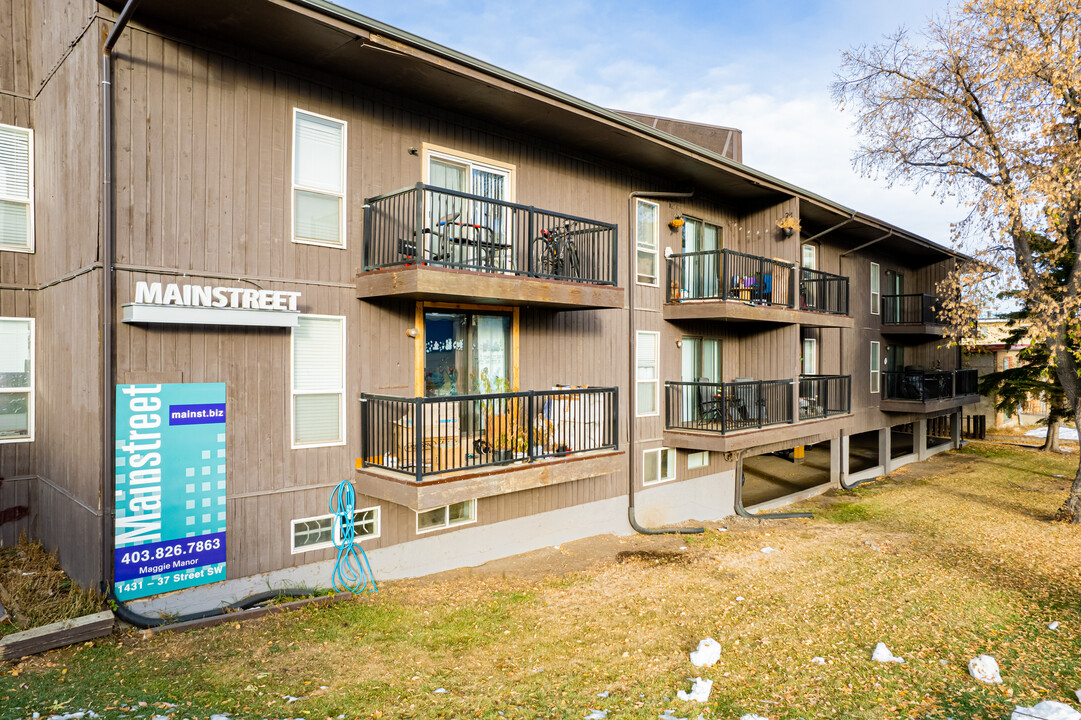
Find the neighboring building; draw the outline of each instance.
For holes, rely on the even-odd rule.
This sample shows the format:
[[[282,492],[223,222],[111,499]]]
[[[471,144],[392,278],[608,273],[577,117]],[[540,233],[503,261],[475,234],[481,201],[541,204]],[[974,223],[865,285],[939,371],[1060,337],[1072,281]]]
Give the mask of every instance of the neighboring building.
[[[739,132],[714,129],[729,141],[711,150],[670,134],[710,127],[665,120],[666,133],[319,0],[142,0],[112,52],[112,103],[102,98],[102,44],[123,4],[90,0],[0,0],[0,25],[11,28],[16,62],[0,64],[0,324],[5,340],[0,352],[0,500],[5,544],[24,529],[59,551],[62,565],[82,584],[134,577],[133,565],[187,551],[226,561],[225,582],[135,605],[138,609],[203,607],[283,583],[328,583],[333,556],[328,498],[342,479],[357,486],[356,531],[378,578],[407,577],[466,565],[600,533],[630,533],[629,517],[645,526],[718,519],[744,509],[743,473],[770,452],[812,450],[825,458],[820,488],[872,477],[957,444],[960,407],[975,400],[975,372],[960,369],[960,349],[944,347],[932,293],[961,256],[926,239],[754,170],[717,151],[741,152]],[[760,510],[818,490],[798,484],[756,505]],[[171,466],[164,446],[193,449],[203,454]],[[102,140],[105,112],[111,113],[112,145]],[[114,501],[121,537],[113,554]],[[168,534],[201,540],[168,546]],[[199,440],[177,439],[194,423]]]
[[[1008,345],[1005,341],[1010,331],[1007,320],[992,318],[978,320],[977,337],[964,343],[963,367],[975,369],[980,377],[991,373],[1018,367],[1018,354],[1028,346],[1027,340],[1014,345]],[[1002,427],[1012,423],[1021,426],[1035,425],[1048,414],[1046,399],[1031,396],[1018,408],[1018,412],[1010,415],[995,409],[995,397],[981,396],[979,403],[965,409],[965,415],[984,415],[988,427]]]

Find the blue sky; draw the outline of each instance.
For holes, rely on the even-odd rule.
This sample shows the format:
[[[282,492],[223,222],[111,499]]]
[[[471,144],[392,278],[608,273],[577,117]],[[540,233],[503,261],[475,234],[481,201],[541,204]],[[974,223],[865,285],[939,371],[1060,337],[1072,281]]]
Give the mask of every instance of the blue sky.
[[[841,50],[860,43],[871,43],[902,25],[918,30],[930,14],[945,12],[946,0],[908,0],[901,2],[842,0],[754,2],[672,0],[668,2],[551,0],[529,4],[490,0],[400,0],[386,1],[336,0],[351,9],[602,106],[741,128],[745,164],[947,245],[950,240],[950,223],[964,217],[964,210],[951,203],[941,204],[927,192],[917,196],[905,187],[886,188],[883,182],[859,177],[850,166],[856,142],[850,128],[851,114],[841,113],[830,100],[829,85],[839,66]]]

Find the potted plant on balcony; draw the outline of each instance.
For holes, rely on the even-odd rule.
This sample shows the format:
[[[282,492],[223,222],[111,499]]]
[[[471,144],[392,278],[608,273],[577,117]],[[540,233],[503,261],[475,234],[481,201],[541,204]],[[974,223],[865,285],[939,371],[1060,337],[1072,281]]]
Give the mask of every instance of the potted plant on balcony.
[[[791,237],[794,233],[798,232],[801,228],[799,220],[786,212],[782,218],[776,222],[776,226],[781,229],[782,233],[785,238]]]

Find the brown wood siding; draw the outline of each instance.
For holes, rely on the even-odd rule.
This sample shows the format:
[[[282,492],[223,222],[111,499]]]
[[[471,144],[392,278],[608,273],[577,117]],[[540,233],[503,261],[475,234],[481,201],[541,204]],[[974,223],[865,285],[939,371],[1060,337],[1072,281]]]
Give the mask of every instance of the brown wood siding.
[[[31,0],[0,0],[0,93],[12,93],[26,97],[32,96],[30,60],[31,36]]]

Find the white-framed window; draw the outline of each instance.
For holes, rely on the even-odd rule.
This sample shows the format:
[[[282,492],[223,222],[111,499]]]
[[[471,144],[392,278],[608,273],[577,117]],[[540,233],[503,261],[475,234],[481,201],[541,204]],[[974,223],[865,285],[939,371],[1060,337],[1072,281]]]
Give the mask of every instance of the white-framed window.
[[[659,204],[639,199],[636,202],[636,226],[635,230],[637,251],[636,262],[637,283],[652,286],[659,286],[658,252],[659,238]]]
[[[309,518],[293,519],[291,525],[291,553],[296,554],[335,546],[335,541],[341,542],[340,532],[335,524],[333,515],[328,514]],[[375,506],[354,511],[354,541],[378,538],[381,532],[381,515],[379,506]]]
[[[870,393],[875,394],[880,393],[881,369],[881,353],[880,342],[876,341],[870,341]]]
[[[419,534],[445,528],[474,523],[477,517],[476,511],[477,499],[472,499],[424,511],[417,511],[417,533]]]
[[[870,300],[871,304],[870,313],[876,315],[880,313],[880,267],[878,263],[871,262],[870,265]]]
[[[643,484],[648,485],[673,480],[676,476],[675,462],[676,456],[676,451],[667,447],[643,451]]]
[[[293,117],[293,241],[298,243],[345,248],[346,143],[347,122],[294,108]]]
[[[340,445],[345,443],[344,369],[345,365],[345,318],[340,316],[301,315],[292,333],[292,448]]]
[[[709,464],[709,451],[700,451],[687,454],[687,469],[697,469],[707,467]]]
[[[34,388],[34,318],[0,318],[0,443],[29,442],[34,440],[34,411],[35,407]]]
[[[802,374],[807,375],[818,375],[817,339],[808,337],[803,339],[802,344],[803,349],[802,362]]]
[[[0,251],[34,252],[33,171],[33,130],[0,123]]]
[[[806,243],[801,246],[801,264],[803,268],[810,269],[817,269],[816,262],[816,246],[811,243]]]
[[[659,415],[659,332],[645,331],[638,331],[637,336],[636,414],[637,417]]]

